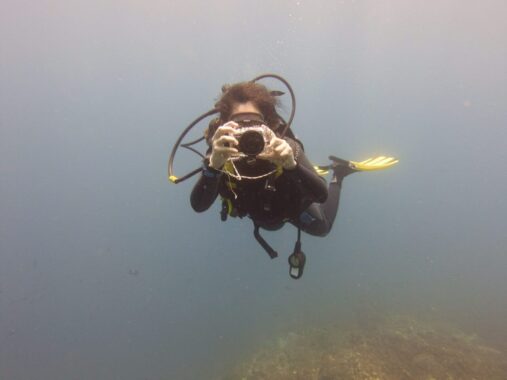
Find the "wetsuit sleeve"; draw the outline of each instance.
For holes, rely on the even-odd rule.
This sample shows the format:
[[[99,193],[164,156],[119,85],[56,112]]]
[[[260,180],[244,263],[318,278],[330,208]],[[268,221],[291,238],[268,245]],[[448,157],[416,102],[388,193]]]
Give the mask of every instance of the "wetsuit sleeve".
[[[318,203],[322,203],[326,201],[328,194],[327,185],[324,179],[315,172],[313,166],[307,158],[300,144],[292,139],[286,139],[293,149],[295,155],[295,159],[297,163],[296,168],[292,170],[286,170],[285,173],[289,176],[298,180],[304,188],[308,191],[311,198]]]
[[[222,173],[208,166],[207,159],[204,164],[202,174],[192,190],[190,201],[192,208],[197,212],[202,212],[208,209],[213,204],[217,197],[219,192],[219,188],[221,181]]]

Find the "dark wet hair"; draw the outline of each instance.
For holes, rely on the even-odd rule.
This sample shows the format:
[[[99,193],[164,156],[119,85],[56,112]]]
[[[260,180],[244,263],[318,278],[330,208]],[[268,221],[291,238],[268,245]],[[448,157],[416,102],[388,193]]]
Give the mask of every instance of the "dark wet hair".
[[[280,119],[276,111],[276,107],[278,104],[278,100],[264,85],[253,82],[242,82],[231,85],[224,85],[222,88],[222,94],[218,101],[216,102],[215,107],[220,113],[220,121],[223,123],[229,121],[234,103],[241,103],[252,102],[259,109],[263,116],[266,123],[271,129],[276,130],[280,123]]]

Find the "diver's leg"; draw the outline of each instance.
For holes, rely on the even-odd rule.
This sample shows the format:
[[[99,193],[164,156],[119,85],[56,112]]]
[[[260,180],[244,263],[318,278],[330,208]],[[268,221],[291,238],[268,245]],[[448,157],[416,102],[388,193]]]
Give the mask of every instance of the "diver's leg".
[[[293,223],[295,225],[305,232],[311,235],[324,237],[330,231],[331,227],[321,208],[321,204],[313,203],[304,211],[299,216],[298,220]]]
[[[330,231],[337,214],[339,204],[341,189],[341,177],[339,180],[333,177],[333,179],[328,188],[328,196],[326,201],[323,204],[313,203],[300,215],[297,225],[305,232],[316,236],[326,236]]]
[[[333,175],[328,188],[328,196],[325,202],[321,204],[314,203],[307,208],[300,216],[297,225],[304,231],[310,234],[318,236],[325,236],[330,232],[337,214],[338,210],[343,179],[348,175],[356,171],[349,166],[348,161],[342,160],[332,156],[330,158],[333,162],[331,169],[333,170]]]
[[[328,156],[333,163],[327,167],[333,171],[333,176],[328,188],[328,198],[323,204],[313,203],[300,215],[298,220],[294,223],[304,231],[310,234],[318,236],[324,236],[329,233],[336,217],[338,209],[343,179],[350,174],[363,170],[378,170],[387,168],[397,163],[396,159],[389,157],[379,157],[374,159],[370,159],[359,163],[347,161],[334,156]]]
[[[329,230],[325,233],[328,233],[331,229],[337,214],[339,203],[342,185],[342,178],[339,179],[339,181],[334,179],[329,183],[328,192],[328,196],[327,201],[320,205],[320,206],[328,222]]]
[[[353,172],[348,166],[336,165],[338,166],[333,167],[333,176],[328,188],[328,197],[326,201],[321,206],[322,210],[328,221],[329,225],[329,233],[336,217],[339,205],[340,197],[342,186],[342,182],[345,177]]]

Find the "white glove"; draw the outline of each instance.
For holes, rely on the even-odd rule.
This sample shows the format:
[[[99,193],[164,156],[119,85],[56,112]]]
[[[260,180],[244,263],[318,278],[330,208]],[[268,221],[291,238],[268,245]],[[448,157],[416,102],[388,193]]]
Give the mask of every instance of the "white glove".
[[[209,160],[210,162],[209,166],[216,170],[220,170],[231,155],[239,153],[235,147],[238,143],[237,139],[231,135],[239,125],[231,120],[218,128],[212,138],[212,152]]]
[[[268,145],[267,149],[265,151],[268,153],[261,153],[258,157],[262,159],[268,160],[276,165],[281,165],[284,169],[291,170],[295,168],[297,164],[294,157],[294,153],[292,148],[286,140],[273,136]]]

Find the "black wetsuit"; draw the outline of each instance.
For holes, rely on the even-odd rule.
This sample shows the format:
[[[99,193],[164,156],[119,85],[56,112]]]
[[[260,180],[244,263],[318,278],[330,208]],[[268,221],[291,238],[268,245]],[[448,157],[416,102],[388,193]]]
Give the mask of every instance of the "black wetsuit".
[[[203,171],[191,194],[191,205],[196,212],[206,211],[214,202],[219,194],[230,203],[232,216],[249,216],[256,224],[265,229],[274,230],[281,228],[285,222],[289,222],[300,228],[307,233],[318,236],[324,236],[330,231],[338,209],[341,186],[341,179],[334,176],[328,188],[325,180],[315,172],[313,167],[306,157],[299,143],[289,138],[285,138],[295,152],[296,168],[292,170],[284,170],[279,176],[273,175],[265,178],[253,180],[249,179],[235,180],[221,172],[208,167],[206,159]],[[259,159],[259,164],[270,165],[266,162],[262,163]]]

